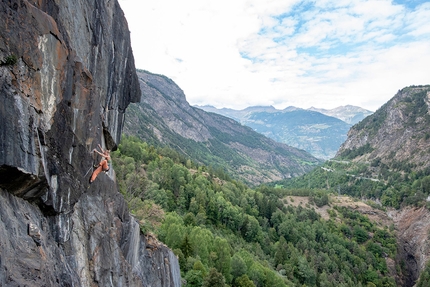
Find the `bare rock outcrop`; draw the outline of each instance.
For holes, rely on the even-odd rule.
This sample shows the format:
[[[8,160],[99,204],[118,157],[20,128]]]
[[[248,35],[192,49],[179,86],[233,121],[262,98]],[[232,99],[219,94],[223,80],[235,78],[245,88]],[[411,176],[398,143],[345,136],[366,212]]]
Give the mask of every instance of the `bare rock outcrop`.
[[[347,140],[343,143],[336,156],[346,156],[352,152],[362,150],[354,159],[356,161],[370,161],[378,159],[388,167],[398,169],[393,164],[394,162],[415,167],[417,171],[430,167],[430,133],[428,129],[430,121],[430,85],[424,86],[414,86],[405,88],[401,90],[389,101],[373,114],[351,128],[348,134]]]
[[[408,287],[414,285],[420,274],[424,269],[426,264],[430,258],[430,243],[429,239],[430,229],[430,213],[428,209],[424,207],[418,208],[410,207],[406,207],[399,210],[393,211],[389,211],[388,213],[392,218],[396,227],[396,235],[398,242],[398,260],[404,267],[405,274],[403,274],[404,281],[402,285]]]
[[[181,286],[177,260],[170,249],[159,242],[156,249],[147,249],[148,241],[141,233],[138,223],[130,215],[123,197],[118,192],[113,169],[107,174],[101,174],[91,186],[88,182],[94,160],[91,151],[99,144],[108,149],[115,149],[121,135],[125,110],[130,102],[139,102],[141,94],[135,70],[127,23],[117,0],[67,0],[63,1],[45,0],[30,1],[22,0],[0,1],[0,267],[0,286]]]

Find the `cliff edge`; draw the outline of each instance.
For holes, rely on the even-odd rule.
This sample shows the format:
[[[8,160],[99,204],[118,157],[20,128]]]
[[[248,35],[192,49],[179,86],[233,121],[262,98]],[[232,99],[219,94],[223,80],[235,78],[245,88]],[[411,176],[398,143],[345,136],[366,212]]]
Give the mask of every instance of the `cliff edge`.
[[[99,144],[108,149],[115,149],[120,139],[125,110],[130,102],[139,102],[141,94],[134,64],[127,23],[117,0],[71,1],[40,0],[36,1],[13,0],[0,2],[0,236],[0,286],[181,286],[178,262],[172,251],[162,244],[142,235],[138,223],[130,215],[123,198],[118,192],[113,168],[106,174],[101,174],[91,186],[88,181],[94,162],[100,160],[90,152]]]

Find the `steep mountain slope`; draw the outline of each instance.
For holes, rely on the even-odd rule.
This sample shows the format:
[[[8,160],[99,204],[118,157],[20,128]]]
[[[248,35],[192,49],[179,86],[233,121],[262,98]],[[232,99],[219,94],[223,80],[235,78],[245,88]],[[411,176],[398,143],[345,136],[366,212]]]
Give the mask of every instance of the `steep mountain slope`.
[[[354,161],[365,162],[373,162],[376,169],[374,173],[376,174],[386,167],[390,169],[405,172],[427,170],[430,166],[430,106],[430,86],[414,86],[405,88],[400,91],[388,102],[372,115],[368,117],[356,125],[352,127],[348,134],[348,139],[342,144],[337,155],[339,157],[348,158]]]
[[[275,140],[297,148],[305,150],[318,158],[327,159],[333,158],[341,144],[345,141],[347,133],[351,125],[335,117],[325,115],[316,111],[306,110],[294,107],[289,107],[283,110],[278,110],[273,107],[249,107],[243,110],[223,109],[218,109],[208,106],[202,106],[201,108],[207,111],[218,113],[234,119],[245,125],[266,136]]]
[[[383,205],[400,209],[401,205],[422,204],[430,193],[430,121],[429,104],[430,86],[413,86],[402,89],[389,101],[374,113],[352,127],[348,133],[348,138],[341,146],[334,159],[325,163],[321,168],[304,176],[305,181],[297,180],[301,187],[309,186],[323,188],[336,188],[349,195],[380,200]]]
[[[56,287],[61,286],[149,286],[179,287],[181,283],[177,258],[164,244],[154,242],[141,233],[139,224],[130,214],[123,197],[118,191],[113,169],[100,175],[91,186],[88,181],[94,162],[99,160],[91,151],[100,144],[106,149],[115,149],[120,139],[125,110],[130,102],[138,101],[141,94],[135,70],[128,29],[124,15],[116,0],[70,0],[58,1],[50,0],[28,1],[0,1],[0,286]]]
[[[321,109],[313,107],[309,108],[309,110],[316,111],[328,116],[331,116],[339,119],[349,124],[354,125],[373,113],[372,111],[367,110],[360,107],[349,105],[345,105],[347,106],[340,106],[336,108],[332,109]]]
[[[137,71],[143,96],[140,104],[132,104],[126,113],[124,133],[137,136],[151,143],[160,143],[171,147],[206,165],[225,170],[237,178],[241,179],[250,184],[256,184],[300,175],[314,168],[320,161],[304,151],[276,142],[257,133],[248,127],[243,126],[231,119],[196,108],[189,105],[182,90],[171,80],[164,76],[156,75],[143,71]]]

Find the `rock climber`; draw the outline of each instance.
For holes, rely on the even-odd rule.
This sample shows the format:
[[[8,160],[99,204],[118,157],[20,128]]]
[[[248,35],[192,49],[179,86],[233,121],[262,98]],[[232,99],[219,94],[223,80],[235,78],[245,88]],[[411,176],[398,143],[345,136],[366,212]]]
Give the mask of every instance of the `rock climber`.
[[[102,158],[99,164],[95,166],[94,165],[95,169],[93,172],[89,181],[90,183],[94,182],[94,181],[100,172],[103,171],[108,172],[109,170],[109,163],[111,162],[110,151],[111,150],[104,150],[99,144],[98,146],[100,150],[94,149],[93,152],[95,152],[102,156]]]

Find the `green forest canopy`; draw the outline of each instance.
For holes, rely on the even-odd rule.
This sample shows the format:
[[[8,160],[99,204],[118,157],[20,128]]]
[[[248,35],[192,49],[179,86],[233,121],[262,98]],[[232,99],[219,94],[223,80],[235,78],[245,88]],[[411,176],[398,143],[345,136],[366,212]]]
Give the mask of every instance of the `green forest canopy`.
[[[153,232],[163,242],[173,249],[179,259],[182,276],[187,282],[187,286],[375,286],[395,286],[385,260],[396,256],[396,244],[394,236],[388,227],[379,227],[362,214],[344,207],[333,206],[330,210],[331,219],[325,220],[311,207],[294,207],[283,203],[283,196],[296,192],[301,193],[304,189],[283,189],[266,186],[251,189],[242,183],[230,179],[224,172],[198,165],[170,149],[151,146],[134,137],[124,137],[117,151],[113,153],[114,166],[121,192],[127,200],[131,211],[139,221],[143,232]],[[308,190],[317,205],[329,204],[326,190]]]

